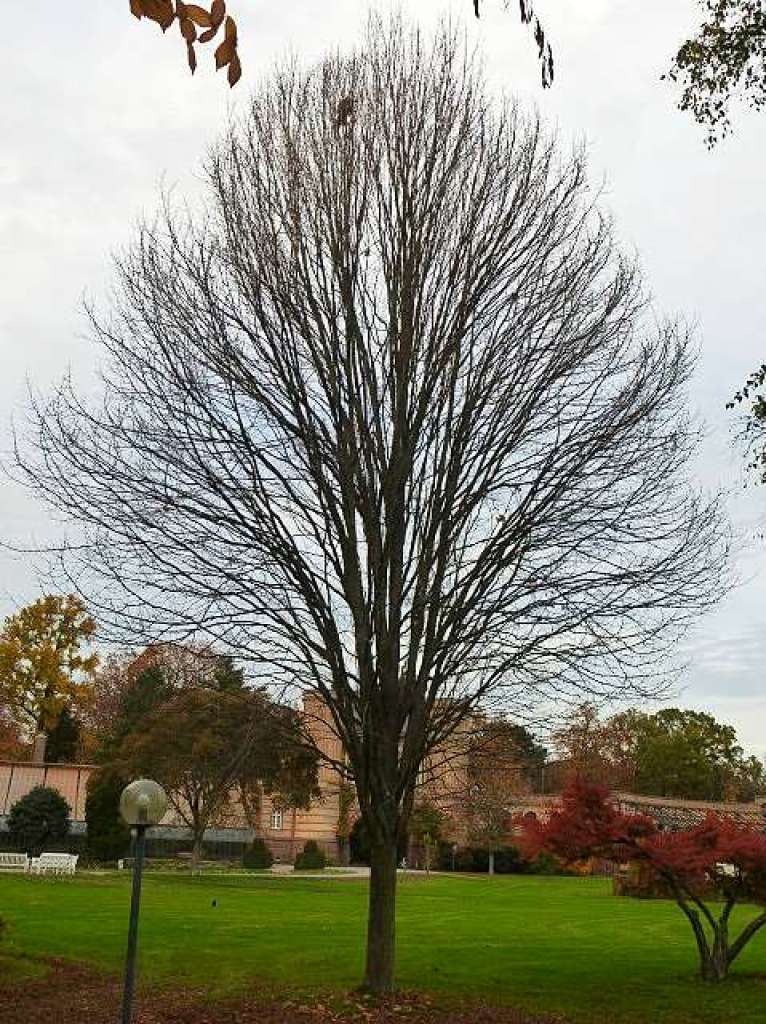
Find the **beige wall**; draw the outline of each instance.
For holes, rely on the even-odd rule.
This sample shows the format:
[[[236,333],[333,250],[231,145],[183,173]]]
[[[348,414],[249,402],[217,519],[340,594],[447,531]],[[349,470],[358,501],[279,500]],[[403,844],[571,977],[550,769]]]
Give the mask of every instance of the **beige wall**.
[[[46,786],[58,790],[69,804],[71,818],[76,821],[84,821],[87,780],[93,770],[92,766],[84,765],[58,765],[29,762],[25,763],[5,761],[0,761],[0,815],[8,814],[14,803],[38,786]]]

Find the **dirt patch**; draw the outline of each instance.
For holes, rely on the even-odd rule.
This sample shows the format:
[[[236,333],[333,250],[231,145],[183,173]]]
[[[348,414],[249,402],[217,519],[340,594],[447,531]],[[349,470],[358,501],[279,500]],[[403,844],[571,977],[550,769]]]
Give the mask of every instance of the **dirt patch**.
[[[234,1001],[211,1003],[200,993],[160,991],[141,993],[136,1001],[133,1024],[393,1024],[398,1021],[413,1024],[567,1024],[562,1018],[532,1016],[508,1009],[476,1004],[448,1007],[440,1006],[425,996],[403,994],[386,1003],[377,1003],[363,997],[349,996],[339,1001],[298,1002],[287,1000],[275,1001],[257,993]],[[118,1020],[121,992],[118,980],[87,968],[57,960],[49,960],[47,976],[22,983],[5,984],[0,976],[0,1003],[3,1024],[93,1024],[114,1024]]]

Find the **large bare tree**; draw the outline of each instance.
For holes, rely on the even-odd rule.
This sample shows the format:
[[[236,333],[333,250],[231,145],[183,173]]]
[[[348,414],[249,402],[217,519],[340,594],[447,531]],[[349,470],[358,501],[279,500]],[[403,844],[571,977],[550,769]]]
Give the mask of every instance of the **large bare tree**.
[[[560,155],[554,138],[510,102],[492,102],[460,38],[443,29],[431,44],[405,27],[372,21],[366,44],[351,56],[333,55],[307,71],[296,65],[274,74],[209,155],[205,209],[177,208],[171,201],[118,260],[112,315],[92,320],[103,355],[103,401],[85,400],[68,381],[51,400],[37,400],[34,448],[19,460],[31,484],[77,525],[65,563],[87,592],[111,598],[125,630],[145,637],[206,635],[248,661],[257,680],[321,695],[343,749],[372,845],[366,984],[379,993],[393,987],[397,840],[405,833],[421,760],[480,706],[528,709],[554,697],[590,698],[655,691],[662,654],[692,616],[716,598],[725,552],[717,502],[694,493],[683,475],[696,439],[684,410],[684,387],[693,362],[684,328],[652,317],[635,263],[619,253],[586,179],[583,154]]]

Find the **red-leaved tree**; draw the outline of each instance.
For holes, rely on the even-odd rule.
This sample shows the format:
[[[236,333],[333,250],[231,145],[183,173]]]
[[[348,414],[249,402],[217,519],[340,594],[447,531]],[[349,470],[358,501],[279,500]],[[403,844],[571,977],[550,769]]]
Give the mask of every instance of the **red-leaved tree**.
[[[608,800],[608,791],[603,787],[576,781],[563,793],[562,808],[544,822],[528,814],[520,819],[522,830],[519,847],[528,859],[547,852],[567,864],[596,856],[620,864],[639,864],[664,881],[691,925],[698,946],[702,978],[714,982],[725,979],[732,963],[766,922],[766,910],[752,918],[736,937],[730,935],[730,918],[735,905],[745,902],[766,906],[766,836],[755,829],[712,814],[696,827],[676,832],[661,832],[651,817],[623,813]]]

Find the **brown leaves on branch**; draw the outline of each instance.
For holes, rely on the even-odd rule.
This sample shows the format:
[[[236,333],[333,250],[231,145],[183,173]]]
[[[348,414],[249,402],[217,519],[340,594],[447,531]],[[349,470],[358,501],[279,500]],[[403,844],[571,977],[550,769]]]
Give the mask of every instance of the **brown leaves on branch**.
[[[188,64],[193,74],[198,63],[194,44],[206,44],[214,39],[223,24],[225,37],[215,50],[216,70],[228,67],[227,77],[231,88],[239,81],[242,73],[241,64],[237,49],[237,30],[235,20],[226,14],[225,0],[213,0],[209,12],[205,7],[176,0],[129,0],[130,10],[137,19],[147,18],[158,24],[164,33],[176,20],[186,45]],[[530,26],[537,46],[543,88],[550,88],[554,78],[554,64],[552,50],[540,20],[534,13],[532,0],[519,0],[519,7],[522,24]],[[480,0],[472,0],[475,17],[480,17]],[[198,34],[197,29],[205,30]]]
[[[552,50],[547,38],[543,27],[538,17],[534,13],[532,0],[518,0],[521,23],[531,27],[538,50],[538,59],[540,64],[542,87],[547,89],[552,85],[554,77],[554,64]],[[480,18],[480,0],[472,0],[475,17]]]
[[[226,13],[225,0],[213,0],[210,10],[197,4],[184,3],[178,0],[129,0],[131,13],[138,19],[146,18],[157,23],[164,33],[176,21],[187,50],[187,60],[192,73],[196,70],[197,60],[195,45],[212,42],[223,25],[223,40],[215,51],[216,70],[228,67],[227,75],[230,86],[234,86],[240,79],[242,72],[241,64],[237,49],[237,30],[235,20]]]

